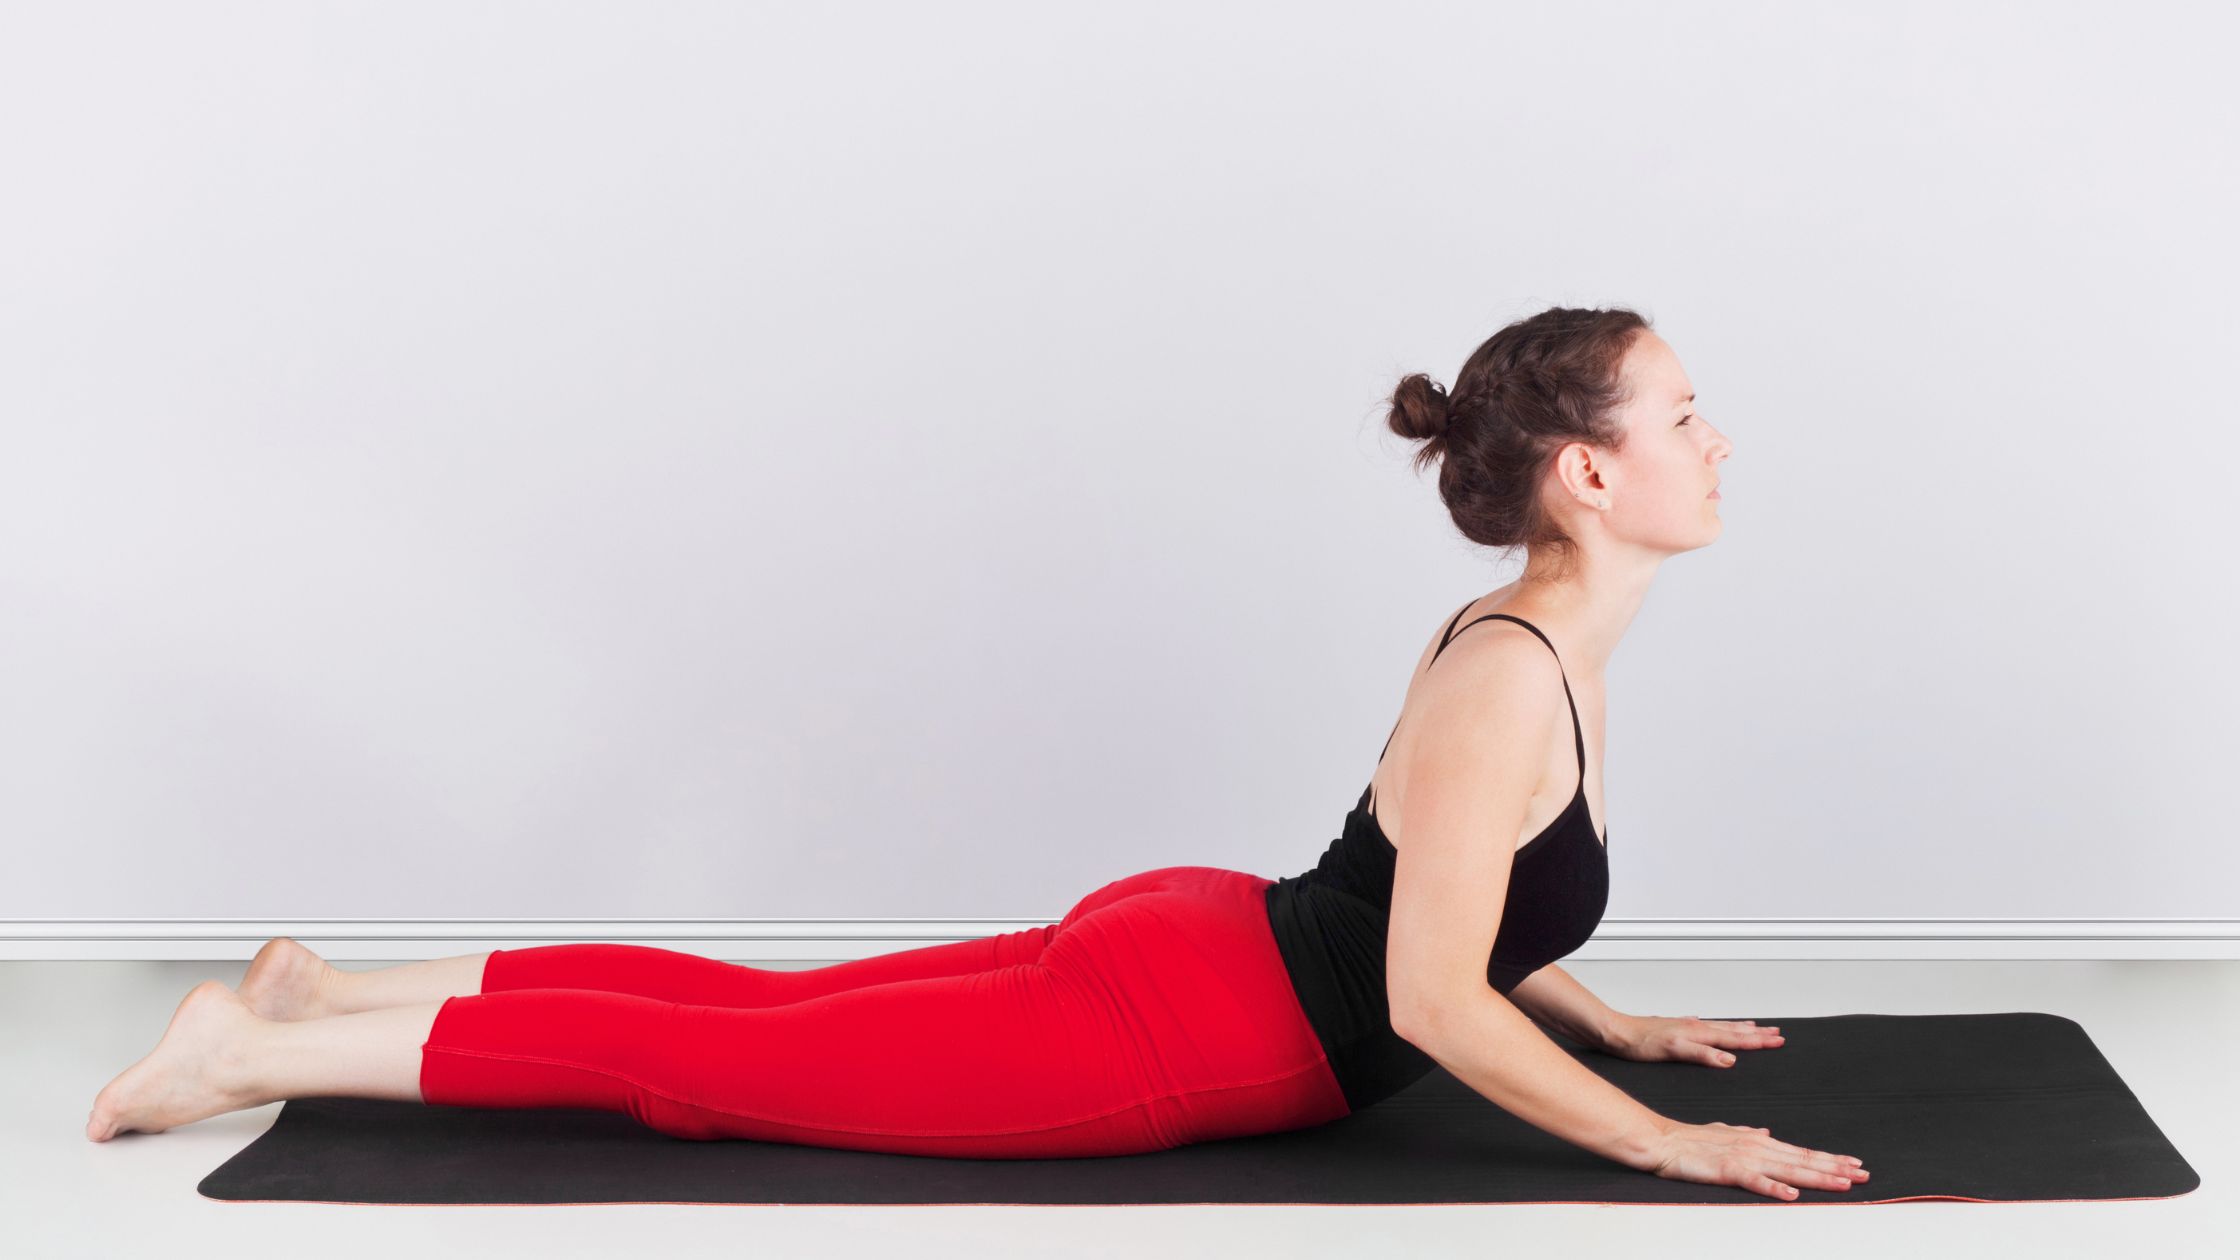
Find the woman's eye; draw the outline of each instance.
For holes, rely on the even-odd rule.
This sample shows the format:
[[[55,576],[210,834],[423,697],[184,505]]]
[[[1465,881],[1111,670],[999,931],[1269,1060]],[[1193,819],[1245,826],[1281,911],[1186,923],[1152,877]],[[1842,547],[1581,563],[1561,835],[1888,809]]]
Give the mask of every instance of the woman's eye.
[[[1682,425],[1685,425],[1691,417],[1683,417],[1682,421],[1678,422]]]

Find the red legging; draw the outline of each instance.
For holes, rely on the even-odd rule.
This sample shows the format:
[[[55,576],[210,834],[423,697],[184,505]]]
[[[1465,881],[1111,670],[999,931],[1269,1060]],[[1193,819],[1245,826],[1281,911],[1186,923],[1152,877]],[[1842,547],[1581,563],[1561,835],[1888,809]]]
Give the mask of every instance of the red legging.
[[[1340,1087],[1292,990],[1261,900],[1269,879],[1234,871],[1184,865],[1136,873],[1089,894],[1053,925],[794,971],[766,970],[635,944],[569,944],[493,952],[478,995],[446,999],[424,1044],[420,1083],[427,1104],[485,1107],[578,1107],[625,1112],[658,1131],[685,1139],[740,1138],[909,1154],[990,1158],[1051,1158],[1138,1153],[1215,1139],[1317,1126],[1348,1113]]]

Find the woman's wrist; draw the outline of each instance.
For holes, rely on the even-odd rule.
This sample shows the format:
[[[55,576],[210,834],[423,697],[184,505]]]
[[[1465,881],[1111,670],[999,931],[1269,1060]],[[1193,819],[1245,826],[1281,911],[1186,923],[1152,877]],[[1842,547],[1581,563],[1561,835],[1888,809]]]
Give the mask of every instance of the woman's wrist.
[[[1613,1011],[1605,1019],[1600,1030],[1601,1048],[1607,1051],[1614,1051],[1628,1042],[1639,1017]]]
[[[1633,1033],[1636,1018],[1613,1010],[1559,966],[1551,964],[1536,970],[1509,991],[1510,1000],[1534,1020],[1585,1047],[1609,1051]]]

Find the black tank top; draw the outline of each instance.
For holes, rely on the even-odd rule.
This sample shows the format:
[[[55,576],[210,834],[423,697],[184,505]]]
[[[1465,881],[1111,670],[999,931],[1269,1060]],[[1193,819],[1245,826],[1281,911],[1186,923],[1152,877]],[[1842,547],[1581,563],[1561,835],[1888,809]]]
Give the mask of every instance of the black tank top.
[[[1386,943],[1397,853],[1372,813],[1373,778],[1314,869],[1273,883],[1264,896],[1270,924],[1297,996],[1327,1055],[1351,1109],[1360,1110],[1412,1084],[1438,1064],[1392,1030],[1386,982]],[[1608,896],[1605,837],[1596,838],[1584,789],[1584,741],[1566,675],[1564,685],[1575,734],[1581,782],[1570,804],[1546,829],[1516,851],[1487,973],[1489,984],[1505,996],[1534,971],[1578,949],[1600,923]],[[1468,624],[1497,618],[1515,621],[1555,650],[1544,634],[1521,618],[1494,612]],[[1432,660],[1451,642],[1467,605],[1450,622]]]

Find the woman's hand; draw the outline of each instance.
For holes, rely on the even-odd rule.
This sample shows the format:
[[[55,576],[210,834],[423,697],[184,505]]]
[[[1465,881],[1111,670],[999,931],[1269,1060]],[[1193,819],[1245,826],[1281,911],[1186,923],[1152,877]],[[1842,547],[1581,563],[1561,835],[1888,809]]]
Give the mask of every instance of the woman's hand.
[[[1672,1018],[1621,1015],[1612,1032],[1609,1054],[1636,1062],[1679,1061],[1726,1067],[1736,1062],[1732,1050],[1766,1048],[1784,1044],[1777,1026],[1758,1026],[1752,1021],[1710,1021],[1694,1018]]]
[[[1794,1200],[1800,1187],[1846,1192],[1870,1174],[1855,1157],[1798,1146],[1774,1139],[1766,1128],[1746,1128],[1718,1122],[1698,1125],[1667,1120],[1665,1129],[1649,1146],[1644,1158],[1648,1170],[1663,1178],[1717,1185],[1730,1185],[1780,1200]]]

